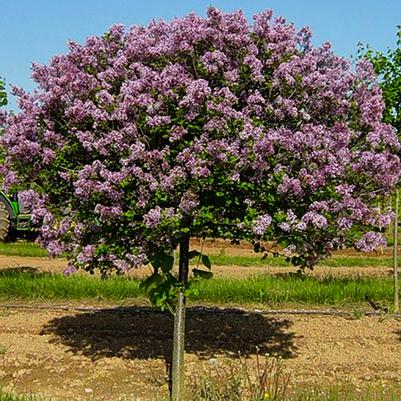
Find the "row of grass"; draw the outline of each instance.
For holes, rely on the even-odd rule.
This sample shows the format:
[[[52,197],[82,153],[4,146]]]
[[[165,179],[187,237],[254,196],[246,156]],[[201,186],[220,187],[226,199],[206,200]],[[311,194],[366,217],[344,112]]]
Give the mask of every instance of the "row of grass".
[[[230,304],[246,305],[255,304],[273,305],[289,303],[316,305],[346,305],[352,303],[364,303],[369,300],[376,302],[391,303],[393,286],[391,278],[363,277],[305,277],[292,274],[283,276],[263,275],[244,279],[214,278],[193,283],[194,289],[191,299],[197,303]],[[140,286],[140,280],[126,277],[112,277],[106,280],[87,275],[78,275],[67,277],[60,274],[38,273],[16,269],[0,270],[0,298],[5,299],[40,300],[80,300],[89,299],[93,300],[118,301],[138,299],[147,298]]]
[[[245,267],[252,266],[256,267],[261,266],[287,267],[292,265],[283,257],[269,257],[262,259],[261,255],[256,254],[253,256],[240,256],[218,255],[210,255],[211,265],[222,266],[241,266]],[[321,262],[320,266],[335,267],[355,267],[359,266],[364,267],[392,267],[392,257],[370,257],[362,256],[333,256]],[[48,257],[48,252],[35,243],[29,242],[0,243],[0,255],[11,256],[34,257]],[[401,264],[401,256],[398,263]]]
[[[252,256],[237,256],[215,255],[211,255],[210,258],[212,265],[221,266],[231,266],[229,265],[248,267],[254,266],[256,267],[260,266],[285,267],[293,266],[287,261],[285,257],[277,256],[279,257],[269,257],[262,259],[262,256],[258,255]],[[335,267],[391,267],[393,262],[391,257],[343,256],[333,256],[322,261],[318,266]],[[399,258],[399,263],[401,262],[401,258]]]
[[[0,242],[0,255],[11,256],[34,257],[49,257],[48,252],[37,244],[37,243],[25,241],[19,242]]]

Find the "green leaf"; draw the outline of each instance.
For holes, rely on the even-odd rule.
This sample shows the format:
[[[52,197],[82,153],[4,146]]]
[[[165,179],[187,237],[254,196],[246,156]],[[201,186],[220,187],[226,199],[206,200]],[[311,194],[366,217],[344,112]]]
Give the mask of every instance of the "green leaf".
[[[189,252],[188,255],[188,256],[190,260],[196,257],[198,257],[202,254],[200,252],[196,250],[193,250]]]
[[[149,288],[156,284],[156,285],[162,282],[162,278],[159,274],[155,272],[150,276],[140,283],[139,287],[140,289],[144,289],[147,292]]]
[[[161,253],[155,257],[151,260],[151,263],[154,269],[156,270],[160,268],[161,268],[164,273],[168,272],[173,268],[174,264],[174,256],[163,253]]]
[[[211,262],[208,256],[206,255],[202,255],[202,264],[210,270],[212,266],[211,263]]]
[[[193,269],[193,273],[195,277],[199,277],[204,279],[208,279],[212,278],[213,274],[212,272],[208,271],[206,271],[198,269]]]
[[[164,254],[161,259],[161,267],[163,272],[165,273],[170,272],[174,265],[174,258],[173,256]]]

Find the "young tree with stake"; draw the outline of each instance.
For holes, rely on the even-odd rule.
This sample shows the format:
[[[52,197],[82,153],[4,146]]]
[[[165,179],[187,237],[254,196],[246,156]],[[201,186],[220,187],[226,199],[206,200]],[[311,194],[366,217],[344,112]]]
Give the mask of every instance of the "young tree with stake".
[[[98,268],[105,275],[114,270],[120,273],[147,263],[153,265],[153,274],[143,282],[154,304],[175,310],[173,374],[173,400],[182,400],[184,396],[183,356],[184,352],[185,299],[190,289],[188,278],[190,258],[198,258],[205,268],[192,270],[195,276],[210,277],[210,263],[207,257],[189,249],[190,237],[216,237],[251,241],[257,250],[263,251],[260,240],[273,240],[291,253],[290,260],[302,268],[309,268],[341,246],[355,245],[362,250],[372,250],[384,242],[377,230],[390,222],[392,213],[375,208],[377,199],[388,194],[400,176],[399,143],[392,128],[381,122],[383,106],[371,65],[363,61],[355,74],[347,61],[334,55],[327,43],[318,48],[312,47],[308,28],[297,30],[282,18],[274,19],[270,10],[255,16],[251,26],[241,11],[226,15],[211,7],[205,19],[192,14],[172,22],[154,21],[147,26],[135,26],[126,32],[122,26],[114,26],[103,36],[89,38],[84,45],[71,42],[69,54],[54,57],[48,65],[33,65],[33,75],[39,87],[32,95],[17,88],[21,112],[9,117],[7,129],[1,140],[7,155],[3,169],[5,185],[24,190],[20,196],[33,207],[33,219],[43,223],[41,241],[53,256],[63,251],[70,260],[69,274],[79,268],[92,272]],[[172,274],[174,249],[179,249],[179,277]]]

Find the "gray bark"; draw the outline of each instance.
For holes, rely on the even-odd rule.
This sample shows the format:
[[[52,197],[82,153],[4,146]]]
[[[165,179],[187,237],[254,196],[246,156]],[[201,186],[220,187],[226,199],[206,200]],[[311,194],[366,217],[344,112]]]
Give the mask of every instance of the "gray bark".
[[[172,372],[172,401],[184,401],[185,397],[185,375],[184,366],[185,344],[185,321],[186,297],[184,291],[188,280],[189,260],[188,256],[189,250],[189,237],[185,237],[180,244],[179,269],[179,281],[183,286],[180,291],[178,296],[177,305],[174,317],[173,349]]]

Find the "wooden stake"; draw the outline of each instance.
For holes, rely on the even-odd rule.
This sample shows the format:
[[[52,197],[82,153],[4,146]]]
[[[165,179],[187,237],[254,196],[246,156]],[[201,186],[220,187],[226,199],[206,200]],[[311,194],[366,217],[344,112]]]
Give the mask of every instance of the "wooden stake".
[[[398,230],[399,208],[399,192],[397,188],[395,198],[395,210],[393,230],[393,268],[394,290],[394,312],[399,312],[399,292],[398,269]]]

